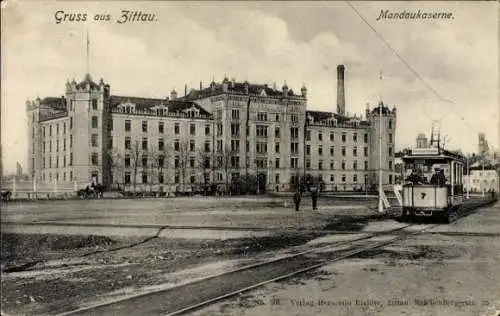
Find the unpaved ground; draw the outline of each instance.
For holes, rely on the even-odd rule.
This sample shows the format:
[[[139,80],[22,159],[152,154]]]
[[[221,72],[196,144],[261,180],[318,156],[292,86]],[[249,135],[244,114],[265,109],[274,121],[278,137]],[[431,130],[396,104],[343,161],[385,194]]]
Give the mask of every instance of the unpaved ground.
[[[499,235],[487,236],[466,236],[420,235],[369,253],[364,253],[350,259],[331,264],[313,272],[281,282],[272,283],[259,289],[219,303],[192,313],[197,316],[228,315],[274,315],[278,316],[293,315],[335,315],[344,316],[378,315],[389,316],[404,315],[497,316],[500,312],[500,241]],[[457,232],[466,232],[471,229],[478,230],[478,225],[484,225],[484,231],[500,231],[500,224],[497,219],[500,215],[500,204],[496,204],[446,227]],[[434,231],[444,230],[437,227]]]
[[[143,243],[137,238],[113,238],[97,236],[16,235],[2,234],[2,265],[10,267],[21,267],[24,263],[35,260],[43,261],[22,271],[2,274],[2,310],[14,315],[47,315],[70,310],[102,300],[101,296],[113,297],[131,293],[140,288],[157,286],[163,284],[179,284],[188,278],[197,278],[211,272],[211,267],[203,264],[215,262],[214,271],[226,265],[228,269],[243,264],[234,260],[247,258],[246,264],[252,261],[253,256],[265,252],[302,244],[318,236],[318,234],[283,233],[272,237],[225,240],[195,240],[155,238]],[[132,244],[136,246],[113,251],[105,251],[113,248],[124,247]],[[196,271],[196,266],[203,266],[203,271]],[[177,275],[175,271],[189,271]]]

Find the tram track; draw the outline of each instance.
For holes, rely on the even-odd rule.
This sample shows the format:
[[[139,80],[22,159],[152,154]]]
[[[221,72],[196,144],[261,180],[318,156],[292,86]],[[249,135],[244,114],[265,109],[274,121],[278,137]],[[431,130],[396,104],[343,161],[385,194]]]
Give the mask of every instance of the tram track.
[[[309,246],[307,250],[300,251],[277,258],[238,268],[234,270],[211,276],[162,290],[125,297],[119,300],[66,312],[58,315],[111,315],[122,314],[179,315],[198,309],[220,300],[225,299],[270,283],[285,279],[358,254],[364,252],[382,247],[427,230],[436,226],[436,224],[424,225],[417,225],[410,224],[394,229],[371,233],[364,233],[364,236],[348,240],[334,242],[327,245],[321,244]]]

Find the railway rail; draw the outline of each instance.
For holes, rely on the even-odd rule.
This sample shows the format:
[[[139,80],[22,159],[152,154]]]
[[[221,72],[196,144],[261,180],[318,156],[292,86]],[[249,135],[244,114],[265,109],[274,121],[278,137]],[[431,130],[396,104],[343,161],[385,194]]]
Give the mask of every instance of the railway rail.
[[[200,308],[215,302],[261,286],[269,283],[289,278],[298,274],[313,270],[330,263],[351,257],[360,253],[383,247],[412,235],[418,234],[437,225],[435,224],[419,225],[410,224],[393,229],[379,232],[367,233],[360,237],[348,240],[339,241],[326,245],[322,244],[312,245],[306,250],[294,253],[278,258],[242,267],[238,269],[162,290],[128,297],[109,303],[86,307],[80,309],[59,314],[59,316],[80,315],[115,315],[119,314],[134,315],[180,315]]]

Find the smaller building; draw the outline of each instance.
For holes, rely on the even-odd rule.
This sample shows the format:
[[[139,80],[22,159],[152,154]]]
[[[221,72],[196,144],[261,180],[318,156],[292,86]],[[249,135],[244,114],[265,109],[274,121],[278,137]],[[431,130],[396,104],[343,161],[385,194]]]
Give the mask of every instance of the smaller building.
[[[485,167],[485,169],[476,169],[470,170],[470,175],[464,175],[464,188],[470,192],[475,192],[479,193],[484,191],[485,192],[499,192],[499,173],[494,169],[489,167]]]

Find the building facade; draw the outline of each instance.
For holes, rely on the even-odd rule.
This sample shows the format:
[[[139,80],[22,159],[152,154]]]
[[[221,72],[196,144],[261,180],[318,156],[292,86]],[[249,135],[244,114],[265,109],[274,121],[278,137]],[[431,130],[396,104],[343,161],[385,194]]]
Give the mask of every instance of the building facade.
[[[111,95],[110,85],[102,80],[96,84],[88,74],[82,82],[66,82],[66,94],[59,98],[49,97],[26,102],[29,120],[29,171],[32,177],[43,182],[49,181],[87,183],[92,181],[133,190],[172,191],[198,190],[200,186],[214,183],[229,185],[233,179],[255,175],[262,190],[290,190],[302,177],[319,179],[324,190],[357,190],[376,189],[378,181],[379,156],[382,157],[383,183],[389,185],[395,182],[394,159],[394,143],[396,127],[396,110],[380,104],[374,109],[366,109],[365,118],[345,115],[345,103],[343,90],[344,66],[338,66],[338,93],[337,107],[342,113],[307,111],[307,90],[304,86],[297,94],[285,84],[279,89],[274,86],[225,79],[219,83],[212,81],[208,86],[187,92],[180,98],[174,90],[168,98],[158,99]],[[382,136],[382,148],[378,147]]]
[[[464,175],[464,188],[470,192],[478,193],[495,191],[493,192],[499,192],[499,174],[497,170],[490,168],[484,170],[480,169],[471,169],[469,175]]]

